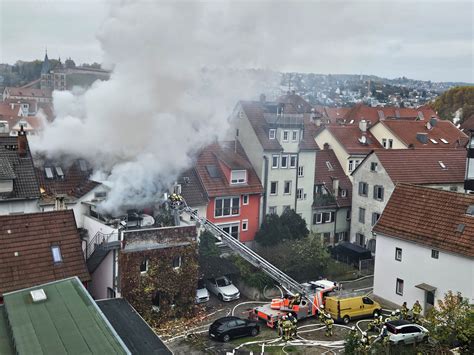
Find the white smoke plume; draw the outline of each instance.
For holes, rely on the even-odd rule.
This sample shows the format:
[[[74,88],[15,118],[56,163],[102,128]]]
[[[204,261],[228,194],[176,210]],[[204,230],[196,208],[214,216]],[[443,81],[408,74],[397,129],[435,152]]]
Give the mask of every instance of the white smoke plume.
[[[194,155],[199,149],[217,138],[223,138],[228,130],[228,117],[239,99],[255,99],[267,86],[277,85],[275,75],[266,71],[250,71],[242,69],[266,66],[262,55],[263,39],[258,14],[243,8],[215,2],[208,3],[147,1],[125,1],[114,7],[97,35],[104,53],[104,65],[113,69],[110,80],[96,83],[86,91],[53,92],[56,119],[36,138],[32,137],[30,141],[33,150],[54,159],[63,157],[84,158],[93,164],[96,171],[102,173],[112,190],[102,208],[113,213],[131,207],[140,207],[153,204],[174,181],[179,173],[193,164]]]

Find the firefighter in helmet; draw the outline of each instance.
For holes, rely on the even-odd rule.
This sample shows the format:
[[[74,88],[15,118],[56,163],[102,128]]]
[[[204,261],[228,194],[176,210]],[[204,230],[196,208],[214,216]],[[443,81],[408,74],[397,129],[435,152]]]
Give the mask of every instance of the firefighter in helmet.
[[[413,306],[412,311],[413,315],[413,319],[415,323],[418,323],[419,321],[420,315],[422,311],[422,308],[418,300],[417,300]]]
[[[403,302],[401,309],[401,319],[406,319],[408,318],[408,314],[409,310],[407,306],[407,302]]]
[[[287,316],[284,316],[283,319],[283,338],[285,341],[289,341],[291,338],[291,331],[292,325],[291,321],[288,320]]]
[[[324,322],[326,326],[326,329],[325,336],[328,337],[333,335],[333,327],[334,321],[329,313],[325,312],[325,320]]]
[[[289,308],[291,308],[295,305],[299,305],[301,302],[301,295],[298,293],[297,293],[291,297],[289,304]]]
[[[288,315],[288,319],[291,323],[292,324],[291,331],[291,336],[292,338],[296,338],[297,334],[297,318],[290,312]]]

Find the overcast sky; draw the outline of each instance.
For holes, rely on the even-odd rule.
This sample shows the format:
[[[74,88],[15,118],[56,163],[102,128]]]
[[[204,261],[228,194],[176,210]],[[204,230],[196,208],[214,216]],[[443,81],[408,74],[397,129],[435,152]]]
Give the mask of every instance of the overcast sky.
[[[241,41],[246,41],[249,26],[255,30],[255,36],[261,36],[261,46],[255,47],[256,65],[275,70],[323,73],[372,74],[390,78],[405,76],[416,79],[439,81],[457,81],[474,82],[474,1],[427,1],[421,0],[375,1],[265,1],[261,0],[256,6],[257,1],[235,2],[245,10],[241,12],[244,29]],[[111,15],[110,5],[118,5],[116,0],[0,0],[0,62],[13,63],[17,60],[42,59],[47,46],[50,58],[73,58],[77,63],[102,61],[103,53],[97,36],[105,19]],[[160,0],[146,0],[147,6],[159,6]],[[126,48],[122,49],[128,55],[141,55]],[[281,55],[277,58],[272,46],[279,48]],[[258,16],[245,16],[245,12],[254,14],[258,11]]]

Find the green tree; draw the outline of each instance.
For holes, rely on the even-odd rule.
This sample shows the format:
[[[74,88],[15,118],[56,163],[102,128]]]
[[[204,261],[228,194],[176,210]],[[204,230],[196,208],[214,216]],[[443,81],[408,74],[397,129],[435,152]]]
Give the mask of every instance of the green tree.
[[[300,239],[308,236],[309,232],[307,228],[305,220],[292,209],[288,209],[283,212],[280,218],[282,224],[288,228],[292,239]]]
[[[271,215],[266,215],[259,230],[256,234],[255,239],[260,245],[265,246],[269,246],[277,244],[284,240],[291,239],[291,234],[289,228],[285,225],[283,225],[281,218],[275,214],[269,214]]]
[[[470,354],[474,353],[474,309],[469,304],[468,299],[463,299],[460,293],[455,294],[450,290],[442,300],[438,300],[437,305],[430,310],[427,316],[428,322],[426,326],[429,330],[432,337],[439,341],[440,346],[444,348],[449,348],[459,346],[463,353]]]
[[[199,238],[199,252],[200,256],[208,257],[211,256],[218,257],[220,254],[219,248],[216,244],[216,239],[213,235],[213,234],[206,230],[202,233],[201,234]]]
[[[437,111],[438,115],[443,119],[452,120],[456,111],[462,108],[463,112],[460,124],[472,114],[472,106],[474,102],[474,86],[461,86],[452,88],[441,95],[431,105],[433,109]]]

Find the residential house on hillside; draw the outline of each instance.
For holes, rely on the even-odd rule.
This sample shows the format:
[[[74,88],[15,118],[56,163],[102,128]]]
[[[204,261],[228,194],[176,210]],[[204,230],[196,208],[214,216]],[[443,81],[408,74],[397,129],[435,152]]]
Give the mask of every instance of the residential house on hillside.
[[[382,147],[372,134],[368,130],[367,121],[361,120],[358,125],[330,125],[323,127],[315,133],[315,141],[321,148],[328,144],[330,149],[332,149],[344,171],[348,176],[355,170],[360,163],[373,149],[377,149]]]
[[[349,236],[351,209],[352,184],[340,165],[334,152],[326,145],[323,150],[318,151],[316,159],[315,180],[313,211],[313,216],[310,230],[319,235],[321,235],[325,244],[334,244],[344,241],[349,241]]]
[[[35,170],[37,175],[41,193],[39,204],[41,211],[47,211],[67,209],[73,209],[78,227],[82,228],[84,225],[84,216],[87,215],[91,205],[82,202],[98,201],[106,199],[108,188],[96,181],[90,180],[92,170],[86,161],[81,159],[75,161],[69,166],[51,161],[40,161],[38,158]]]
[[[232,141],[212,144],[206,147],[199,153],[196,164],[196,172],[209,200],[206,213],[207,218],[240,241],[245,243],[252,242],[259,227],[259,215],[262,186],[260,180],[248,159],[242,147],[238,141]]]
[[[311,113],[287,113],[287,110],[294,112],[294,103],[287,109],[284,98],[281,102],[268,102],[263,95],[260,101],[242,101],[237,104],[233,116],[233,124],[236,130],[236,138],[241,144],[245,151],[263,186],[263,195],[261,211],[261,216],[272,213],[280,214],[286,209],[294,209],[310,226],[312,219],[312,192],[314,188],[314,175],[316,151],[319,149],[309,131],[314,124],[311,120]],[[307,111],[301,103],[301,111]]]
[[[40,196],[40,192],[27,139],[25,133],[22,129],[17,137],[12,137],[0,134],[0,215],[19,213],[27,213],[39,211],[38,201]]]
[[[367,248],[375,253],[375,238],[372,233],[372,229],[380,217],[397,183],[408,183],[453,191],[462,191],[465,177],[466,153],[464,149],[383,149],[374,151],[366,157],[352,174],[353,182],[351,232],[351,241]],[[413,200],[417,196],[412,196]]]
[[[21,87],[5,87],[3,94],[3,101],[10,100],[33,100],[39,103],[52,103],[52,90],[48,89],[41,89]]]
[[[152,324],[156,325],[161,319],[168,319],[178,316],[188,315],[193,312],[198,276],[197,230],[195,225],[189,226],[154,228],[138,230],[123,231],[121,240],[123,244],[119,257],[120,283],[120,293],[126,299],[138,310],[140,314]]]
[[[81,246],[82,242],[75,221],[73,211],[57,211],[50,212],[0,216],[0,270],[1,274],[0,291],[0,297],[5,293],[69,277],[76,276],[86,285],[90,280]]]
[[[377,250],[375,260],[374,295],[397,304],[405,302],[410,306],[418,299],[425,312],[435,305],[448,291],[459,292],[472,303],[474,299],[474,196],[405,184],[398,184],[373,231],[377,236]]]
[[[94,353],[107,354],[171,354],[171,352],[135,310],[124,299],[118,299],[95,302],[76,276],[12,292],[5,294],[5,304],[0,307],[0,351],[3,355],[24,354],[90,354]]]
[[[417,149],[424,148],[457,148],[465,146],[468,139],[467,135],[458,129],[451,121],[445,120],[440,120],[436,118],[432,118],[425,121],[387,120],[381,120],[370,128],[370,131],[383,147],[387,149],[402,149],[413,148]]]

